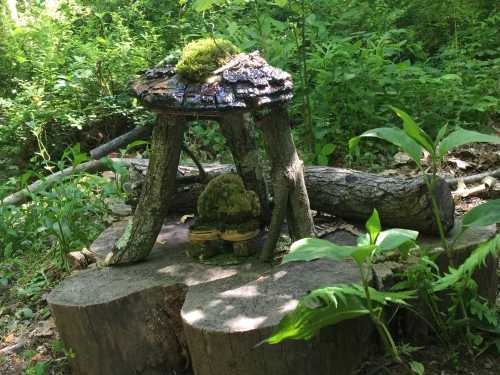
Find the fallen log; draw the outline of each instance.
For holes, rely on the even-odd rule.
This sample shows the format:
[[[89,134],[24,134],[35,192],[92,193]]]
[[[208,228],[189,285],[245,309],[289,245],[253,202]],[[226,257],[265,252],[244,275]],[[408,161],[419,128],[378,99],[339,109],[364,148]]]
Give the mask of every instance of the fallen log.
[[[363,222],[370,216],[374,208],[378,209],[383,226],[414,229],[424,233],[437,234],[438,231],[434,223],[431,205],[426,186],[421,178],[413,178],[380,176],[363,172],[339,168],[310,166],[305,168],[304,174],[312,210],[335,215],[348,220]],[[205,185],[198,183],[193,184],[178,184],[177,191],[171,203],[170,212],[184,213],[195,211],[197,198]],[[436,195],[441,217],[445,230],[452,229],[454,222],[454,204],[450,189],[445,181],[440,179],[436,185]],[[147,161],[141,161],[141,164],[133,164],[134,172],[129,174],[135,178],[133,191],[128,191],[133,196],[139,194],[144,172],[147,168]],[[206,167],[208,179],[220,174],[234,171],[234,167],[230,165],[215,165]],[[190,168],[192,173],[196,173],[196,168]],[[190,167],[183,167],[186,172]]]
[[[383,225],[387,227],[399,227],[413,229],[426,233],[438,233],[433,219],[430,200],[426,194],[427,189],[421,178],[413,178],[380,176],[363,172],[337,168],[312,166],[305,168],[304,173],[312,210],[332,214],[349,220],[364,221],[369,217],[374,208],[378,209]],[[180,166],[177,178],[177,190],[169,208],[170,212],[195,212],[197,198],[205,186],[197,178],[198,167]],[[49,187],[64,178],[77,173],[99,172],[109,169],[109,162],[102,160],[93,160],[79,165],[75,168],[68,168],[36,182],[24,189],[5,198],[1,204],[18,204],[28,201],[31,195]],[[112,162],[129,167],[130,181],[125,184],[132,200],[139,195],[148,165],[148,159],[120,159],[112,158]],[[436,187],[436,195],[440,211],[440,215],[446,230],[450,229],[454,222],[454,205],[450,190],[445,180],[440,179]],[[235,171],[234,165],[225,164],[211,164],[203,167],[207,175],[206,181],[220,174]]]

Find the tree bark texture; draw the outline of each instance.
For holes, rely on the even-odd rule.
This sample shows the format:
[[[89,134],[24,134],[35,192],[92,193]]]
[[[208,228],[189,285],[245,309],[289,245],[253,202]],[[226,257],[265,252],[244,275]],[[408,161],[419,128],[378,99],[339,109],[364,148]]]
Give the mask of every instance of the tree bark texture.
[[[248,113],[239,112],[231,112],[221,117],[219,121],[222,132],[231,151],[236,168],[238,173],[243,179],[246,189],[256,192],[260,200],[262,222],[266,223],[270,215],[270,211],[267,187],[262,168],[262,163],[260,159],[256,139],[255,130]]]
[[[425,184],[421,178],[392,177],[380,176],[368,173],[340,168],[311,166],[304,169],[304,175],[312,210],[334,215],[357,222],[364,222],[371,215],[373,208],[378,208],[384,227],[398,227],[417,230],[423,233],[438,234],[437,228],[434,224],[430,201]],[[195,212],[197,198],[203,189],[205,185],[199,183],[187,184],[181,183],[183,177],[178,179],[178,185],[170,210],[178,213]],[[437,183],[436,190],[440,211],[440,215],[446,230],[452,229],[454,221],[454,204],[450,189],[443,179]],[[147,160],[141,160],[131,165],[131,170],[136,177],[134,184],[136,193],[131,192],[132,196],[137,195],[141,181],[145,178],[140,174],[147,169]],[[234,166],[225,164],[204,165],[208,175],[208,180],[221,174],[234,172]],[[187,174],[197,172],[196,168],[181,166],[180,168]]]
[[[151,158],[144,186],[130,227],[118,242],[116,247],[105,262],[110,265],[135,262],[145,259],[151,251],[167,213],[175,188],[176,177],[186,121],[181,117],[159,115],[158,119],[153,132]]]
[[[292,240],[296,240],[314,235],[314,226],[310,209],[309,200],[304,180],[303,163],[299,158],[295,148],[290,127],[288,113],[285,107],[274,107],[268,114],[261,118],[259,124],[262,131],[265,148],[271,163],[271,175],[274,197],[274,205],[269,232],[261,256],[262,260],[271,260],[281,231],[281,226],[286,217]]]
[[[384,227],[395,227],[413,229],[426,233],[438,234],[438,230],[433,217],[431,200],[426,185],[421,178],[411,178],[379,176],[363,172],[325,167],[310,167],[306,169],[306,184],[311,200],[311,207],[315,210],[340,216],[344,219],[363,222],[370,216],[374,208],[378,210]],[[441,218],[446,231],[450,230],[454,223],[454,204],[450,189],[445,180],[439,179],[435,190]]]

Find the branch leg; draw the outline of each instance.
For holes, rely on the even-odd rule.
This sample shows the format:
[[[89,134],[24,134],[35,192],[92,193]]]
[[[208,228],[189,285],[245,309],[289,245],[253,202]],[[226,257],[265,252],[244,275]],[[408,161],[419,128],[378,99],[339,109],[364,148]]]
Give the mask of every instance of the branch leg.
[[[257,193],[260,202],[262,215],[261,218],[263,223],[269,223],[270,211],[267,187],[262,170],[257,145],[255,130],[252,120],[246,113],[229,113],[224,115],[219,121],[222,132],[231,151],[238,174],[242,177],[246,188]]]
[[[175,183],[185,125],[185,120],[179,117],[168,118],[160,116],[153,132],[151,157],[144,187],[132,221],[122,237],[117,243],[112,253],[108,254],[105,263],[111,265],[137,262],[146,258],[152,250],[165,218],[169,203],[175,189]]]

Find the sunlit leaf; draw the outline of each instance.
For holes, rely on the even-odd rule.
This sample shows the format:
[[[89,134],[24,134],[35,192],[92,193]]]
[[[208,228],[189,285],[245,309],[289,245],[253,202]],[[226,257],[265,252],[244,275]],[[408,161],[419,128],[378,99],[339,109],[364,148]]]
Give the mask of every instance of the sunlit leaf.
[[[500,199],[494,199],[496,200],[491,200],[474,208],[469,211],[463,216],[462,225],[464,227],[480,227],[500,223]]]
[[[377,237],[381,230],[381,226],[380,219],[378,212],[375,208],[370,217],[367,221],[365,225],[365,227],[370,236],[370,243],[375,245]]]
[[[376,244],[380,249],[382,251],[387,251],[391,250],[396,249],[406,243],[415,241],[419,235],[417,231],[395,228],[380,232],[377,238]]]
[[[341,260],[351,256],[356,249],[354,246],[342,246],[334,244],[330,241],[314,238],[305,238],[295,242],[291,245],[290,252],[284,256],[282,263],[286,263],[294,261],[309,261],[321,258],[327,258],[335,260]]]
[[[402,110],[395,107],[391,106],[391,109],[403,120],[403,124],[404,132],[415,141],[424,148],[432,155],[436,154],[435,153],[433,143],[428,136],[415,122],[407,113]]]
[[[403,130],[395,128],[377,128],[365,132],[359,136],[352,138],[349,142],[349,150],[352,152],[359,142],[361,138],[369,137],[382,139],[395,145],[405,152],[419,165],[422,154],[422,147],[405,133]]]
[[[301,339],[306,340],[310,339],[322,328],[326,326],[331,326],[343,321],[352,319],[369,314],[365,292],[361,285],[341,285],[343,284],[332,287],[328,287],[317,289],[312,291],[301,299],[296,309],[285,316],[280,322],[275,332],[268,338],[264,342],[271,344],[276,344],[287,339]],[[404,292],[381,292],[369,287],[370,296],[373,305],[385,305],[389,303],[406,304],[405,300],[414,297],[414,291]]]
[[[452,149],[463,145],[475,143],[487,143],[500,144],[500,137],[492,135],[483,134],[478,132],[459,128],[451,133],[446,137],[439,143],[439,155],[442,157]]]

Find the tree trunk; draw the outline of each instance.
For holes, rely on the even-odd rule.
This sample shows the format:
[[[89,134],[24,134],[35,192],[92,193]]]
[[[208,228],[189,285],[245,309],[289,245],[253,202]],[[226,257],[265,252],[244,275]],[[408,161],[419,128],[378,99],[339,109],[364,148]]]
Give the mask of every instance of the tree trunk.
[[[109,254],[106,263],[110,265],[116,264],[137,262],[146,258],[150,252],[160,231],[162,223],[166,216],[170,201],[175,190],[176,175],[179,161],[184,129],[186,123],[184,118],[169,116],[168,121],[166,116],[160,115],[153,131],[151,159],[142,193],[131,224],[117,244],[113,252]]]
[[[223,116],[220,120],[221,129],[232,155],[238,173],[242,178],[246,188],[257,193],[261,206],[262,222],[266,223],[270,215],[270,211],[267,188],[262,169],[262,163],[260,159],[256,139],[255,130],[248,114],[241,112],[231,112]]]
[[[271,175],[274,197],[274,205],[270,228],[261,256],[262,260],[271,260],[281,231],[281,225],[286,217],[292,240],[296,240],[314,235],[314,226],[310,209],[308,196],[304,180],[303,163],[298,157],[292,137],[287,110],[282,107],[276,107],[261,119],[259,124],[262,130],[264,143],[268,157],[271,162]]]

